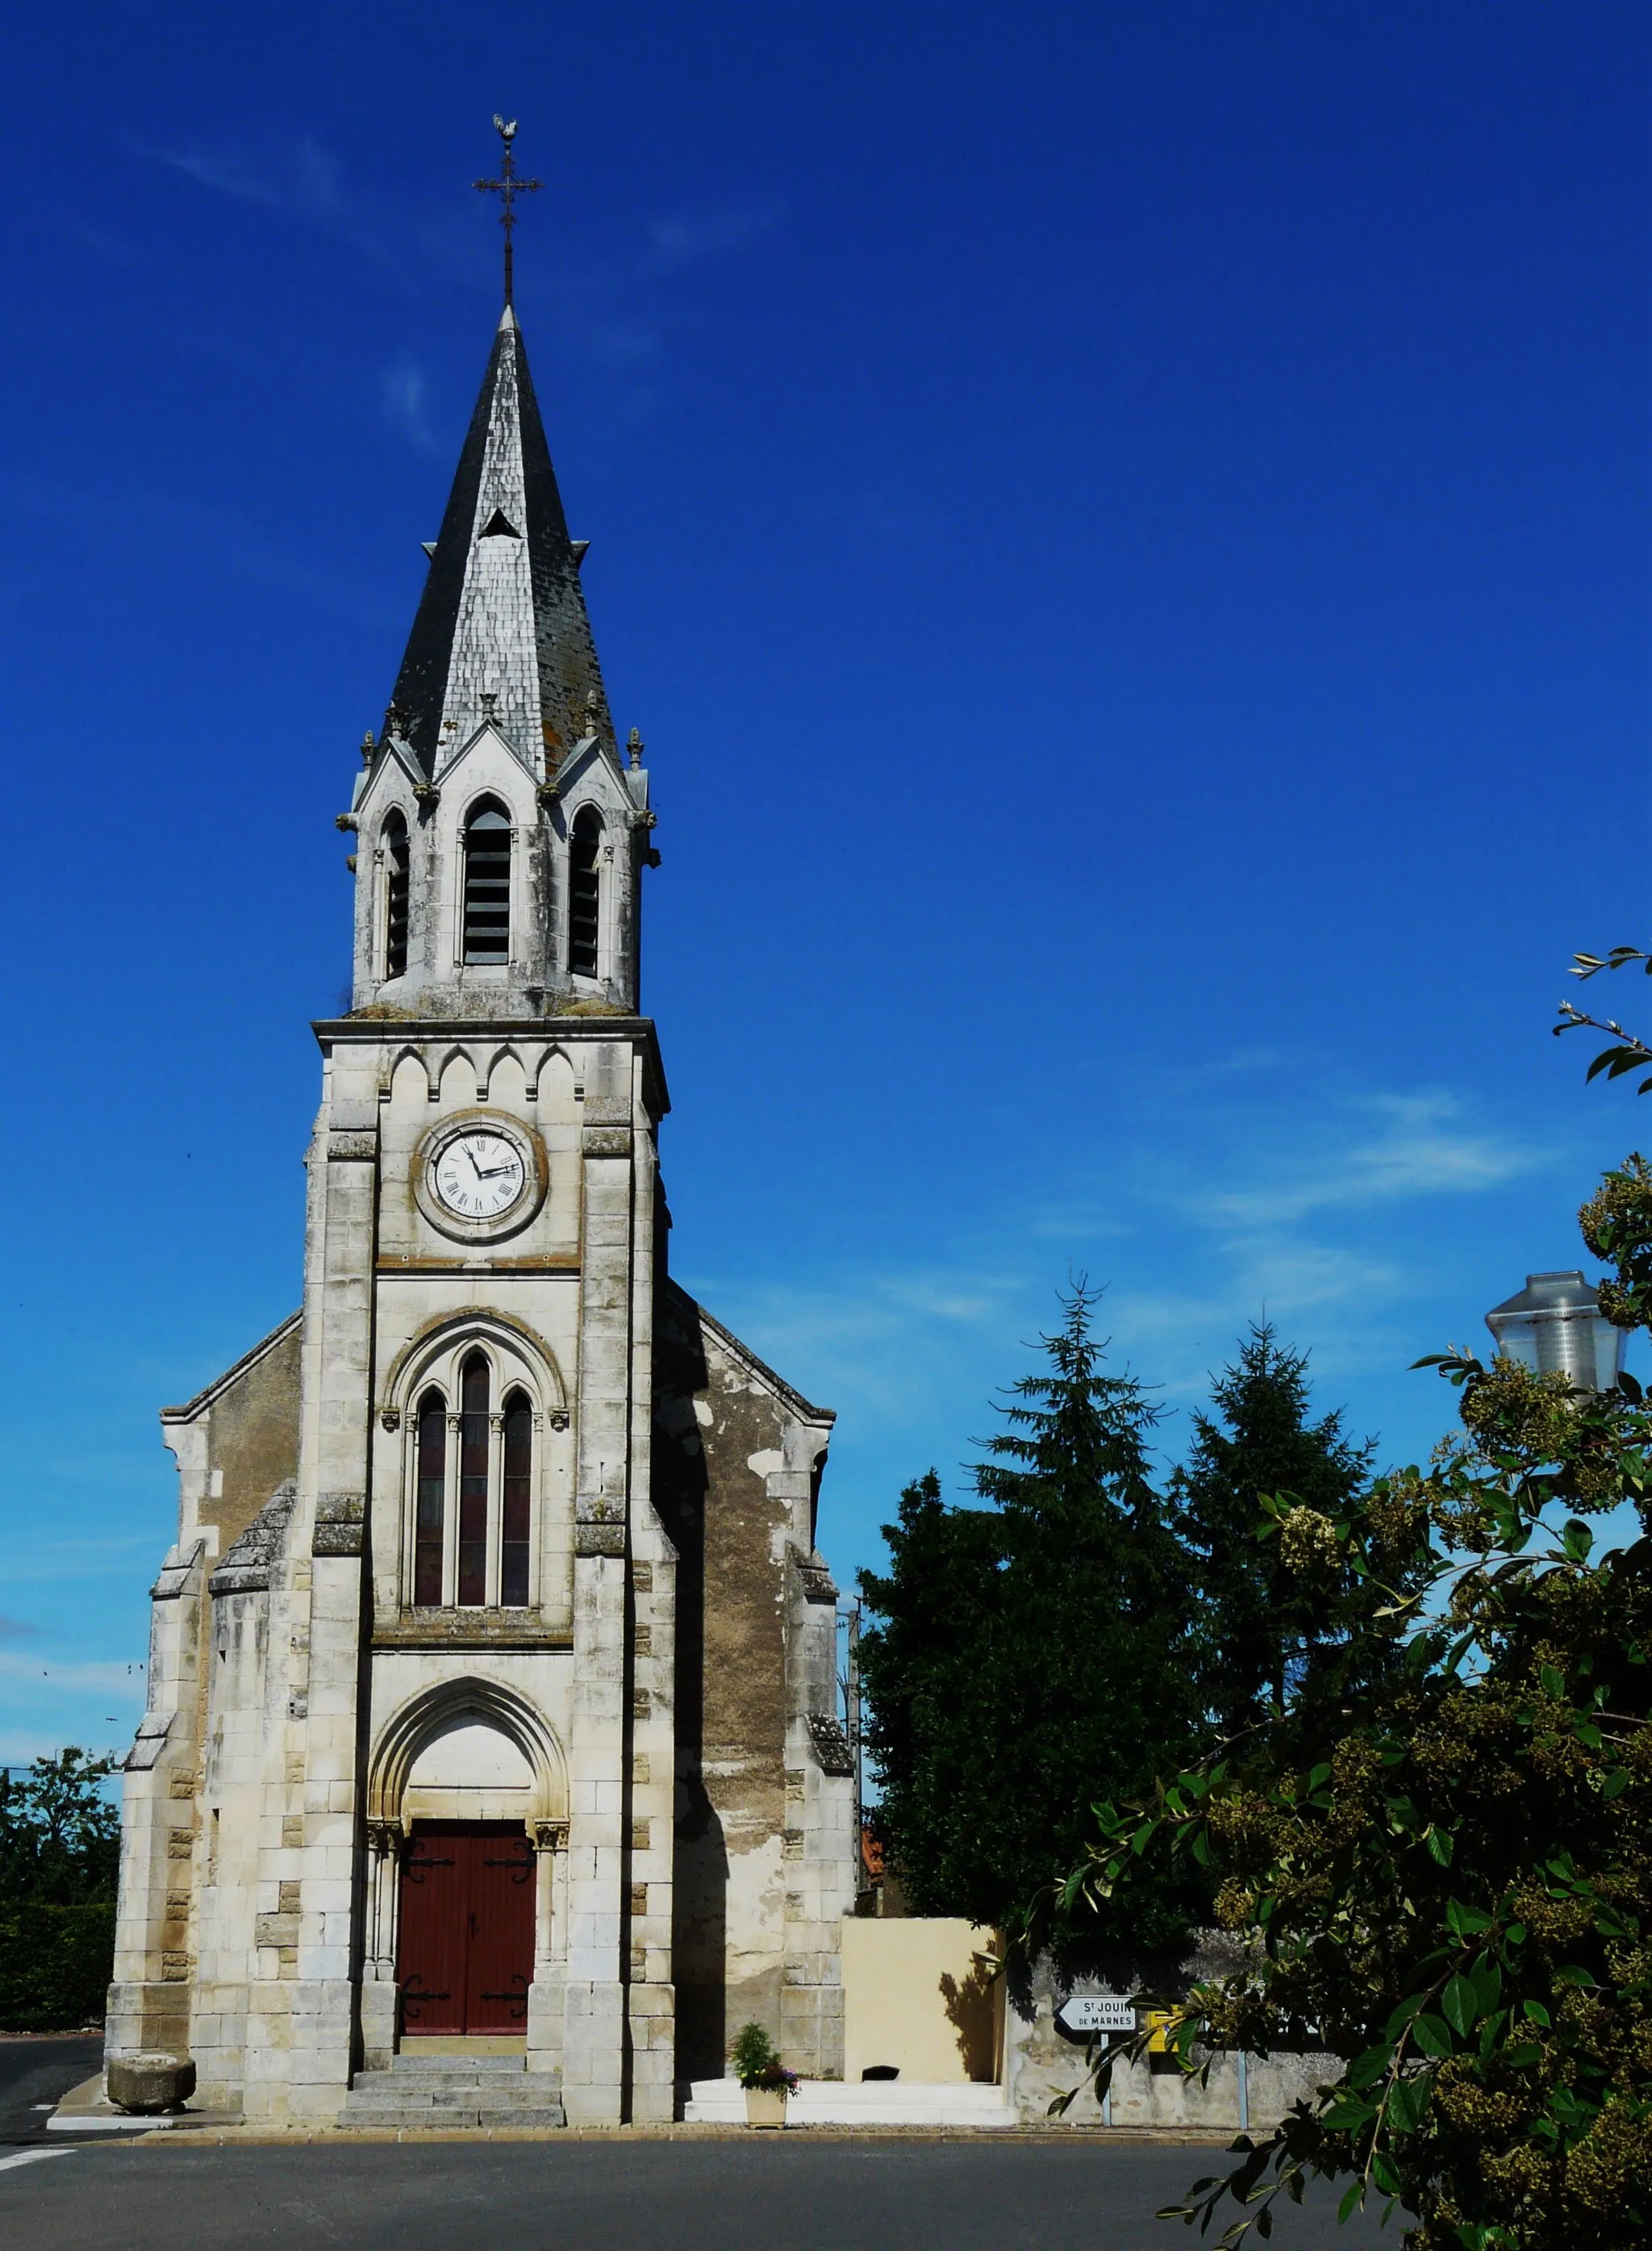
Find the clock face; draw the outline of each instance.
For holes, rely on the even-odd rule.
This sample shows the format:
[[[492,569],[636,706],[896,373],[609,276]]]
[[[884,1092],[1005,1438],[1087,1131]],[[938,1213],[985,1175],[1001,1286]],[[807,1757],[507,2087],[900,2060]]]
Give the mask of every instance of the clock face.
[[[513,1140],[496,1131],[479,1126],[457,1134],[442,1145],[432,1163],[431,1176],[435,1195],[446,1209],[463,1220],[486,1222],[501,1217],[520,1201],[528,1184],[528,1170],[522,1153]]]

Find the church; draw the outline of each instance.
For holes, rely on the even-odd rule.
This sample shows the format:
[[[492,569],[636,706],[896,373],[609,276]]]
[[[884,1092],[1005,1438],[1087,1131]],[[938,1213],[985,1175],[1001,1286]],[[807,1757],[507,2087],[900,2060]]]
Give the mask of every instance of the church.
[[[581,585],[586,541],[570,537],[511,298],[509,131],[506,131],[506,301],[381,734],[366,738],[341,827],[355,849],[350,1011],[317,1024],[321,1098],[308,1148],[302,1306],[192,1400],[161,1413],[179,1477],[179,1530],[153,1588],[149,1703],[125,1771],[123,1859],[107,2052],[192,2057],[202,2105],[260,2122],[404,2121],[408,2074],[456,2119],[507,2075],[522,2123],[615,2125],[670,2120],[749,2019],[764,2024],[792,2069],[829,2081],[844,2071],[840,1926],[855,1895],[854,1779],[836,1687],[836,1589],[816,1541],[821,1477],[833,1423],[672,1280],[658,1138],[669,1104],[660,1046],[639,996],[642,886],[658,855],[641,742],[616,737]]]

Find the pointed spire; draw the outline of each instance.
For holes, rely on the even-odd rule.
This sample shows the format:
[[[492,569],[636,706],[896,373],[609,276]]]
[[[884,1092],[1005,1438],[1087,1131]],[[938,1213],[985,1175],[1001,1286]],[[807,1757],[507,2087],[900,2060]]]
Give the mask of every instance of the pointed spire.
[[[531,772],[548,775],[581,735],[590,732],[592,702],[605,737],[612,731],[579,577],[580,552],[570,538],[515,316],[506,304],[460,458],[394,694],[404,736],[432,778],[489,716]]]

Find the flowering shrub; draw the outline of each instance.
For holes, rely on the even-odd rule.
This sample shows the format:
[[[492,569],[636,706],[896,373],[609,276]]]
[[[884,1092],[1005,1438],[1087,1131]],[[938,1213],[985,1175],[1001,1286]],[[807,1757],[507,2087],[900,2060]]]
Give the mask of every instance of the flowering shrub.
[[[754,2022],[746,2024],[737,2037],[730,2054],[734,2070],[741,2086],[749,2090],[794,2093],[799,2082],[798,2074],[785,2067],[764,2028]]]

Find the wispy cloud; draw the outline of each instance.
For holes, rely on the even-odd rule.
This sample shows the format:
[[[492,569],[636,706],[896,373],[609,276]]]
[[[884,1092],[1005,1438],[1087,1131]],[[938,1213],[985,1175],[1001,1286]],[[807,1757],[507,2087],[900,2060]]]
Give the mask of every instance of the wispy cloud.
[[[43,1682],[54,1690],[96,1689],[126,1699],[142,1701],[146,1693],[144,1667],[138,1661],[81,1663],[42,1661],[40,1658],[0,1651],[0,1679],[20,1682]]]
[[[40,1631],[40,1627],[28,1622],[0,1615],[0,1642],[10,1642],[37,1638]]]
[[[152,569],[162,554],[171,566],[193,573],[234,574],[247,582],[294,593],[356,624],[379,631],[405,622],[399,612],[373,599],[358,578],[328,568],[278,544],[258,521],[239,512],[211,507],[173,494],[114,485],[98,488],[9,470],[0,475],[0,505],[61,537],[75,525],[98,535],[107,555],[141,526],[146,564]]]
[[[79,220],[73,226],[74,235],[90,253],[109,267],[128,273],[153,273],[163,262],[149,246],[142,246],[106,228]]]
[[[952,520],[946,509],[905,481],[898,479],[846,490],[837,488],[821,490],[814,503],[822,523],[888,546],[932,546],[947,543],[952,533]]]
[[[154,1533],[126,1538],[43,1543],[17,1550],[8,1558],[7,1576],[10,1587],[45,1586],[95,1579],[131,1578],[135,1571],[144,1569],[143,1558],[153,1558],[156,1552],[156,1536]],[[162,1547],[169,1534],[161,1534]]]
[[[1351,1107],[1386,1117],[1387,1131],[1321,1153],[1283,1156],[1268,1166],[1261,1178],[1210,1195],[1206,1207],[1214,1220],[1249,1226],[1292,1222],[1316,1210],[1432,1195],[1475,1193],[1500,1186],[1541,1163],[1542,1153],[1503,1136],[1458,1128],[1462,1105],[1454,1095],[1434,1091],[1420,1094],[1368,1096]]]
[[[496,254],[480,211],[461,213],[451,195],[420,212],[393,206],[315,136],[156,141],[129,131],[121,141],[128,155],[219,197],[326,235],[398,276],[425,303],[432,265],[473,285],[491,276]],[[758,195],[742,200],[666,211],[610,254],[571,261],[544,249],[519,265],[521,289],[569,355],[619,375],[633,376],[659,361],[670,329],[695,316],[678,277],[733,257],[777,231],[787,215],[781,197]],[[422,450],[432,447],[419,369],[404,359],[386,377],[385,410],[393,427]],[[633,419],[652,411],[653,391],[635,383],[616,387],[621,409]],[[113,242],[99,253],[118,258],[121,247]]]
[[[1023,1276],[964,1262],[899,1272],[863,1270],[824,1278],[812,1288],[757,1290],[706,1282],[702,1293],[718,1318],[729,1319],[758,1352],[830,1403],[878,1423],[898,1424],[941,1395],[959,1357],[978,1361],[1006,1328],[1021,1319],[1033,1301]]]
[[[189,178],[210,190],[263,206],[330,222],[344,216],[339,161],[308,135],[294,142],[269,143],[261,150],[234,143],[213,147],[197,142],[183,147],[160,148],[128,133],[121,137],[128,152]]]
[[[1267,1087],[1236,1088],[1289,1060],[1255,1054],[1207,1080],[1201,1098],[1179,1082],[1130,1123],[1128,1142],[1026,1199],[979,1206],[920,1271],[863,1261],[797,1290],[708,1289],[710,1303],[763,1353],[867,1434],[957,1419],[959,1396],[982,1398],[1027,1364],[1023,1350],[1057,1323],[1055,1292],[1070,1283],[1069,1263],[1110,1284],[1099,1314],[1115,1365],[1132,1367],[1170,1407],[1206,1397],[1209,1376],[1255,1317],[1268,1313],[1294,1341],[1313,1345],[1316,1371],[1339,1378],[1403,1369],[1421,1347],[1408,1306],[1432,1286],[1414,1247],[1428,1207],[1483,1195],[1545,1166],[1548,1153],[1476,1120],[1465,1101],[1438,1089],[1271,1099]]]
[[[384,376],[383,392],[385,418],[391,429],[409,440],[420,452],[434,454],[443,451],[428,423],[429,379],[425,370],[409,353],[401,353]]]
[[[390,210],[348,183],[342,160],[312,136],[230,143],[196,142],[162,147],[128,132],[121,142],[129,155],[190,180],[210,193],[252,205],[327,233],[376,262],[391,265],[407,259],[411,235],[404,216]]]
[[[652,266],[658,272],[675,271],[692,265],[727,256],[777,231],[785,218],[785,204],[775,196],[743,204],[667,213],[651,222],[648,230]]]
[[[107,1735],[83,1722],[66,1735],[63,1731],[48,1733],[0,1730],[0,1764],[24,1768],[38,1759],[56,1756],[69,1741],[77,1740],[83,1749],[108,1747],[110,1740]],[[114,1727],[119,1733],[127,1730],[127,1721],[105,1721],[104,1728]]]

